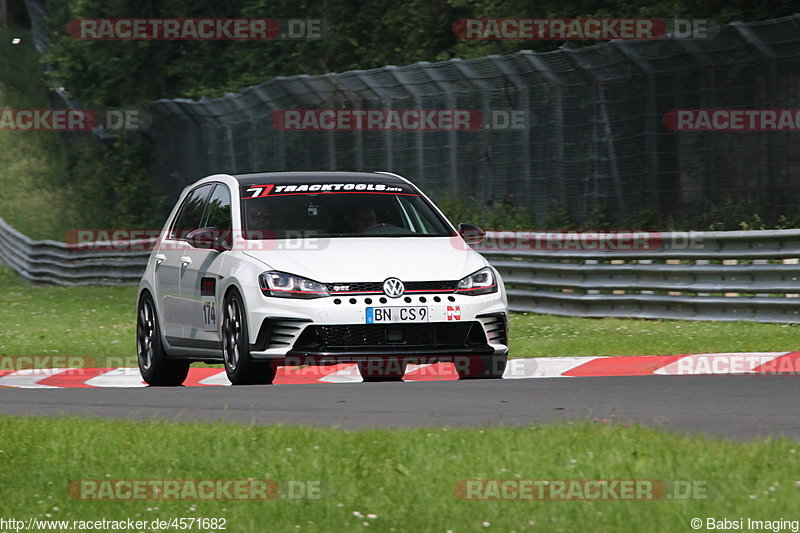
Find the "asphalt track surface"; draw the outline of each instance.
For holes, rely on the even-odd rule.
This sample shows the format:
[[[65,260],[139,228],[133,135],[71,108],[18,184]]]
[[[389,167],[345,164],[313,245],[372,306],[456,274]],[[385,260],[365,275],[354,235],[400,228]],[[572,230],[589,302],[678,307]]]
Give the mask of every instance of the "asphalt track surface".
[[[536,425],[547,422],[603,419],[615,414],[619,423],[637,423],[681,433],[714,435],[739,440],[779,436],[800,438],[800,418],[797,414],[798,375],[729,375],[725,376],[641,376],[515,380],[489,380],[426,382],[402,382],[216,387],[65,389],[0,389],[0,413],[14,415],[73,415],[93,417],[179,421],[218,421],[263,424],[307,425],[353,429],[373,427],[464,427],[510,425]]]

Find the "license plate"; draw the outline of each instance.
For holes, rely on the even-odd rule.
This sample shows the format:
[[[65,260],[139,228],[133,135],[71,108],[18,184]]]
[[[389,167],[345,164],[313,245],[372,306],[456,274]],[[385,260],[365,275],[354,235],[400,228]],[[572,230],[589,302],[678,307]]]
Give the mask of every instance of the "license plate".
[[[428,307],[366,307],[366,323],[386,323],[409,322],[428,322]]]

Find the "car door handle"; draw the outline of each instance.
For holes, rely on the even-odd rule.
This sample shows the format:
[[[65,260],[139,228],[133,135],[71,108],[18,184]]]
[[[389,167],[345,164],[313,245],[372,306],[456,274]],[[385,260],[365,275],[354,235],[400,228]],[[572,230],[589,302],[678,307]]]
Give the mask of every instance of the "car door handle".
[[[188,256],[184,256],[180,258],[180,263],[181,267],[187,267],[192,261],[190,257]]]
[[[154,260],[156,265],[159,265],[166,260],[166,258],[165,254],[159,254],[161,253],[154,255]]]

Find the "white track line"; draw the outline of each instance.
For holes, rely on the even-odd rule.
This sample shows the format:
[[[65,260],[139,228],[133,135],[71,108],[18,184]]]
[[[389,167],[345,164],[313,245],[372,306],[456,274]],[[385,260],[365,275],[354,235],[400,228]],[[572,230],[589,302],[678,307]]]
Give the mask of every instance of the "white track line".
[[[117,387],[126,388],[145,387],[146,385],[143,381],[138,368],[115,368],[105,373],[90,379],[85,382],[88,385],[95,387]]]
[[[337,383],[362,382],[363,380],[356,364],[352,364],[352,365],[327,375],[318,380],[322,382]]]
[[[503,375],[503,379],[552,378],[559,377],[569,377],[562,374],[568,371],[600,357],[593,356],[591,357],[561,357],[539,358],[515,359],[509,360],[505,371]]]
[[[231,384],[228,378],[225,370],[221,370],[218,374],[210,376],[199,381],[198,383],[202,385],[215,385],[230,386]]]
[[[38,381],[69,370],[75,370],[71,368],[56,368],[54,369],[28,369],[20,370],[10,374],[0,377],[0,386],[20,388],[37,388],[45,389],[61,388],[56,386],[44,385],[39,384]]]

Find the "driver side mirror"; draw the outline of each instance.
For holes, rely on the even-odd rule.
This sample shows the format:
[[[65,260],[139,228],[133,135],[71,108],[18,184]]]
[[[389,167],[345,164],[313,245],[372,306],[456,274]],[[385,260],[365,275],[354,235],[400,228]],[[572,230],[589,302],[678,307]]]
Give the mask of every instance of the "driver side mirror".
[[[458,233],[468,245],[479,245],[484,241],[486,234],[484,230],[477,226],[472,224],[462,224],[464,223],[458,225]]]
[[[199,228],[189,233],[186,237],[187,242],[194,248],[203,249],[212,249],[218,252],[222,252],[230,249],[230,246],[224,241],[224,237],[230,232],[220,232],[214,228]]]

